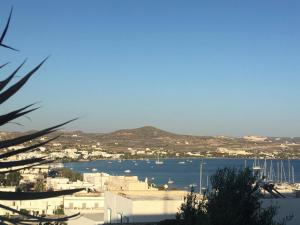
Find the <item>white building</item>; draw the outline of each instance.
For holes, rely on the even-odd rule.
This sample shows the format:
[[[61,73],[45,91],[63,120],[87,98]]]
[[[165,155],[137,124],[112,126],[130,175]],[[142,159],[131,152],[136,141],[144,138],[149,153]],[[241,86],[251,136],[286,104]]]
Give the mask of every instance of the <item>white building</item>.
[[[84,173],[83,176],[83,180],[84,182],[88,182],[94,184],[95,190],[99,191],[112,190],[132,190],[130,191],[139,190],[157,190],[149,185],[147,180],[143,181],[140,181],[137,176],[110,176],[109,174],[103,173]]]
[[[107,181],[106,184],[106,189],[104,190],[115,190],[134,191],[152,190],[156,190],[155,188],[151,187],[148,183],[147,179],[144,181],[140,181],[137,176],[109,176]]]
[[[72,214],[78,212],[79,210],[81,214],[86,214],[103,213],[104,207],[104,194],[102,193],[76,193],[76,194],[64,197],[64,209],[67,215],[68,214]]]
[[[83,181],[91,183],[95,185],[95,189],[98,191],[102,191],[106,189],[106,184],[110,176],[109,174],[105,173],[84,173],[83,176]]]
[[[20,172],[22,176],[22,182],[35,182],[35,181],[44,177],[44,174],[48,174],[49,170],[49,165],[40,165],[25,169],[20,171]]]
[[[268,138],[266,137],[260,136],[256,136],[253,135],[249,136],[245,136],[242,138],[248,141],[257,142],[263,142],[267,141]]]
[[[16,201],[0,201],[0,204],[2,204],[17,210],[25,209],[31,213],[31,214],[40,215],[53,215],[54,211],[59,208],[63,207],[63,197],[54,197],[56,198],[52,198],[37,200]],[[7,213],[12,214],[11,212],[1,209],[0,210],[0,215],[4,215]]]
[[[105,223],[129,223],[150,222],[156,222],[167,219],[174,219],[177,212],[179,208],[184,201],[184,198],[188,193],[185,191],[119,191],[105,191],[104,212],[104,219]]]

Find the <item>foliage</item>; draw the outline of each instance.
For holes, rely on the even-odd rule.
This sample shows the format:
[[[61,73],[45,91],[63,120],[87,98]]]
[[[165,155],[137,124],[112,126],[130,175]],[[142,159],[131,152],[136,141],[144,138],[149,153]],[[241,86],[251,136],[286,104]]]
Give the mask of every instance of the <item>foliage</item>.
[[[205,198],[197,199],[197,196],[192,189],[191,192],[185,199],[177,216],[177,224],[183,221],[184,224],[189,225],[269,225],[283,225],[292,218],[287,217],[279,221],[275,221],[275,217],[277,214],[278,208],[274,206],[266,207],[262,207],[261,197],[262,197],[256,185],[257,178],[252,173],[249,168],[242,170],[238,170],[231,168],[225,168],[223,169],[219,169],[211,178],[211,184],[212,190]]]
[[[13,172],[11,173],[10,173],[7,175],[5,180],[4,181],[4,185],[7,186],[18,186],[20,183],[20,179],[21,181],[22,177],[19,172]]]
[[[181,206],[180,208],[180,212],[176,214],[176,218],[178,222],[182,222],[187,225],[200,225],[207,224],[208,216],[206,212],[206,207],[205,209],[206,203],[204,198],[201,198],[200,200],[200,196],[195,194],[194,190],[193,186],[190,193],[185,197],[184,202]]]
[[[18,187],[19,190],[17,191],[24,192],[29,192],[34,187],[34,183],[30,182],[25,182],[27,183],[21,183]]]
[[[81,180],[82,182],[83,178],[83,175],[80,173],[67,168],[64,168],[59,171],[62,177],[70,178],[69,179],[70,181],[74,181]]]
[[[65,215],[64,209],[62,208],[63,207],[59,208],[55,210],[54,210],[53,214],[56,215]]]
[[[29,214],[29,211],[25,209],[20,209],[20,212],[25,214]]]
[[[1,172],[0,181],[2,185],[19,185],[21,179],[21,175],[18,171],[30,168],[34,166],[45,164],[52,162],[49,158],[41,157],[37,157],[15,160],[9,159],[9,157],[16,156],[22,153],[26,153],[34,150],[44,145],[57,138],[58,136],[43,142],[35,142],[35,139],[51,133],[63,126],[75,120],[75,119],[63,123],[37,131],[20,136],[5,140],[1,139],[0,142],[0,149],[10,149],[10,147],[21,145],[29,143],[23,147],[0,153],[0,168]],[[20,76],[16,75],[24,65],[26,61],[25,61],[11,72],[7,77],[0,81],[0,105],[8,100],[18,92],[39,69],[44,64],[48,57],[47,57],[13,84],[7,85],[16,78]],[[4,201],[35,200],[49,198],[64,195],[72,194],[82,190],[80,189],[54,191],[50,192],[31,192],[27,191],[23,192],[18,191],[12,192],[0,191],[0,201]],[[40,217],[35,215],[30,215],[23,210],[18,211],[18,210],[0,203],[0,208],[5,210],[22,216],[12,220],[0,216],[0,223],[5,225],[7,221],[10,224],[17,224],[21,223],[23,217],[26,218],[27,222],[62,222],[66,221],[70,218],[78,216],[79,214],[57,218]],[[28,114],[38,109],[40,107],[36,107],[36,103],[33,103],[9,112],[5,114],[0,115],[0,126],[10,123],[19,124],[19,123],[13,121]],[[0,35],[0,44],[1,50],[4,49],[18,51],[14,48],[7,45],[5,38],[10,24],[13,8],[11,10],[5,26]],[[1,62],[0,69],[8,65],[9,63]]]
[[[41,179],[37,180],[37,181],[34,185],[34,191],[39,192],[45,191],[45,187],[44,180],[42,179]]]
[[[5,174],[0,174],[0,185],[5,185],[6,179],[6,178]]]

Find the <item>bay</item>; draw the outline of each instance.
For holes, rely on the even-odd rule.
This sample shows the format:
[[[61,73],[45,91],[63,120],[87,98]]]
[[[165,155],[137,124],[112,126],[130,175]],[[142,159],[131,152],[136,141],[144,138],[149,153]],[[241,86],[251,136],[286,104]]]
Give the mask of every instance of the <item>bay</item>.
[[[238,169],[244,168],[246,165],[252,168],[253,163],[253,159],[232,159],[220,158],[188,159],[184,159],[163,159],[163,164],[155,164],[155,160],[124,160],[120,161],[116,160],[100,160],[80,162],[72,162],[63,164],[66,168],[70,168],[81,173],[104,172],[113,175],[128,175],[137,176],[141,180],[148,178],[149,181],[157,185],[157,186],[167,184],[169,188],[186,189],[190,189],[191,184],[198,190],[200,179],[200,164],[203,159],[203,167],[202,186],[206,187],[211,175],[215,173],[218,168],[230,167],[234,167]],[[279,165],[279,173],[281,170],[281,161],[283,166],[282,179],[287,181],[292,179],[292,174],[291,169],[293,165],[294,171],[294,178],[295,182],[300,182],[300,160],[290,160],[290,168],[288,161],[289,160],[266,160],[268,171],[270,171],[270,166],[272,161],[272,164],[274,179],[277,180],[278,168]],[[260,165],[263,166],[265,160],[260,160]],[[175,181],[172,184],[168,183],[169,180]],[[97,171],[92,171],[92,169],[97,169]],[[130,170],[130,173],[126,173],[126,171]]]

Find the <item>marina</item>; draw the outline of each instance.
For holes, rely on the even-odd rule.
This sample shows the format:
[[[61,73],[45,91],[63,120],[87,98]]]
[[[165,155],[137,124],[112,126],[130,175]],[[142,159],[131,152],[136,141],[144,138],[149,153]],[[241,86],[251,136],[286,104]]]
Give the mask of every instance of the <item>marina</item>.
[[[144,180],[147,178],[153,183],[158,186],[168,184],[169,188],[188,189],[193,185],[199,192],[200,180],[200,163],[202,159],[197,159],[164,159],[159,161],[164,163],[162,164],[157,164],[157,160],[150,159],[144,160],[123,160],[120,162],[116,160],[99,160],[87,162],[79,162],[65,163],[64,166],[68,168],[73,168],[73,170],[84,173],[88,172],[92,172],[90,168],[96,168],[98,172],[104,172],[113,175],[124,175],[129,174],[138,176],[140,180]],[[268,160],[261,159],[256,161],[256,168],[260,167],[260,171],[264,171],[269,176],[268,180],[279,181],[279,183],[300,182],[300,160]],[[228,167],[243,168],[248,165],[251,169],[255,163],[255,159],[226,159],[222,158],[214,159],[208,158],[210,159],[203,159],[202,170],[202,175],[201,190],[207,188],[209,181],[209,177],[219,168]],[[277,165],[279,165],[279,173],[277,173]],[[267,170],[263,168],[265,163],[266,163]],[[178,162],[186,162],[183,164]]]

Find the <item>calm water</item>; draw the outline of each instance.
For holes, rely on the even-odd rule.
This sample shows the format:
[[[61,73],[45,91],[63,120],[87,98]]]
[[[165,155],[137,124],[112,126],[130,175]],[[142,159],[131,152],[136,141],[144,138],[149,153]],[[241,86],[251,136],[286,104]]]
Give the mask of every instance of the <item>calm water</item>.
[[[188,189],[190,185],[199,186],[200,176],[200,165],[201,159],[165,159],[163,164],[159,165],[155,164],[155,160],[149,160],[149,162],[142,160],[124,160],[121,162],[114,160],[100,160],[85,162],[64,163],[65,167],[70,168],[81,173],[88,172],[92,172],[92,168],[96,168],[98,172],[104,172],[113,175],[134,175],[138,176],[140,180],[144,180],[146,177],[152,182],[158,185],[167,184],[170,178],[174,183],[168,185],[171,187],[175,187],[181,189]],[[202,183],[205,187],[208,179],[218,168],[229,167],[244,168],[245,164],[245,159],[204,159],[203,174],[203,179]],[[294,167],[295,177],[294,175],[295,182],[300,182],[300,160],[291,160],[290,163]],[[288,178],[288,161],[283,159],[284,171],[287,180]],[[277,162],[281,162],[278,160],[272,160],[273,167],[276,176],[277,173]],[[246,160],[246,164],[249,166],[253,166],[253,160]],[[270,166],[270,160],[267,160],[268,169]],[[264,162],[264,160],[260,160],[261,167]],[[130,173],[125,173],[124,170],[130,170]]]

